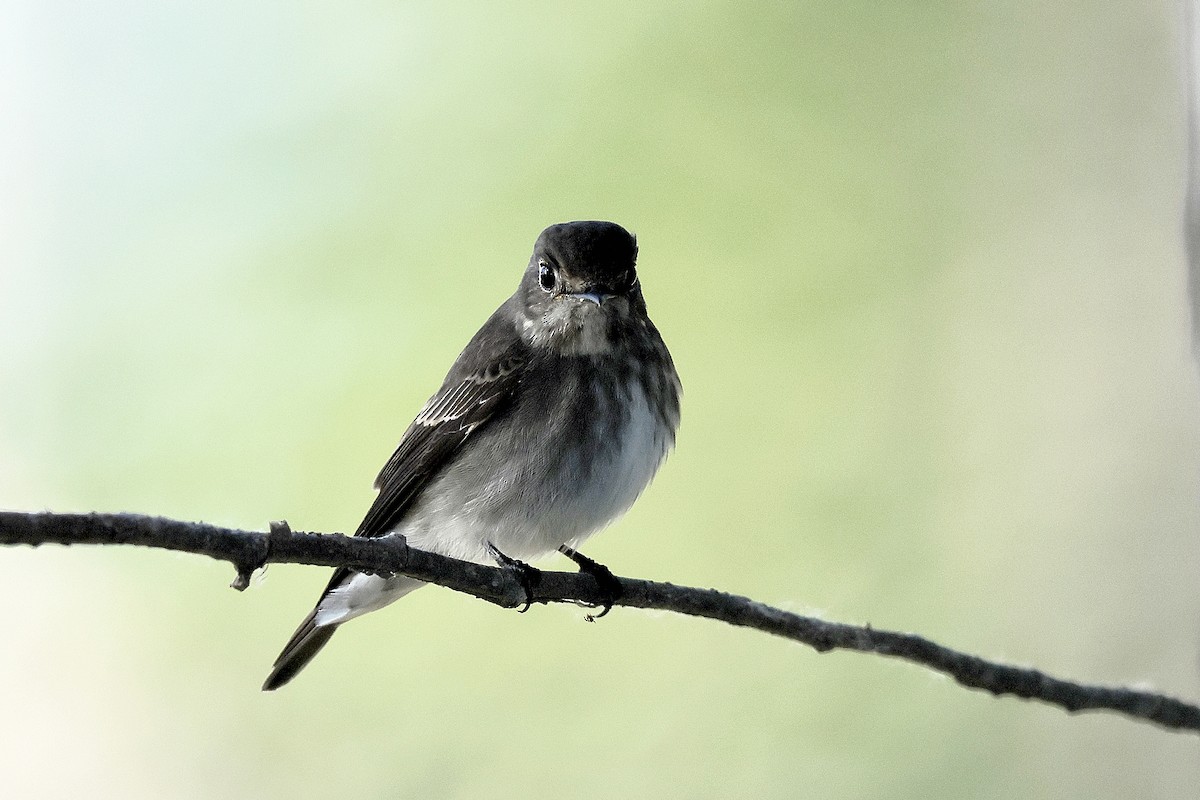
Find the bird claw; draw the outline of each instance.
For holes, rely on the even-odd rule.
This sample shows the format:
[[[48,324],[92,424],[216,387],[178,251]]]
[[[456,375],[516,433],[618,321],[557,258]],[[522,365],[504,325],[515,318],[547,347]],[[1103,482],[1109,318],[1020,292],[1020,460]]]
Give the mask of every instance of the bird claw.
[[[535,596],[534,589],[540,580],[540,571],[526,563],[508,556],[498,549],[492,542],[488,541],[486,547],[489,554],[497,563],[502,570],[515,572],[525,594],[524,606],[517,611],[524,614],[531,606]]]
[[[600,605],[602,609],[600,613],[596,615],[589,614],[584,617],[588,622],[592,622],[607,615],[614,605],[624,595],[624,589],[618,578],[611,571],[608,567],[595,561],[564,544],[558,550],[577,564],[580,572],[591,576],[596,582],[603,601]]]

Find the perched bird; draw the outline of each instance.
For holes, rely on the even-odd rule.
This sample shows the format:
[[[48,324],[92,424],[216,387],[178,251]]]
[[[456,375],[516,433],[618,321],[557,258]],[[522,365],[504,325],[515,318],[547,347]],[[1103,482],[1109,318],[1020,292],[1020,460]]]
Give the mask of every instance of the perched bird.
[[[675,443],[681,385],[666,345],[649,318],[636,269],[637,239],[612,222],[580,221],[549,226],[540,234],[517,291],[492,314],[455,361],[441,387],[418,413],[375,482],[379,493],[354,535],[368,537],[404,535],[409,546],[465,560],[511,564],[560,550],[598,578],[615,597],[620,588],[608,570],[576,552],[578,544],[629,509]],[[288,682],[316,655],[342,623],[395,601],[424,584],[406,576],[371,576],[344,568],[336,570],[318,602],[284,647],[262,689],[271,691]]]

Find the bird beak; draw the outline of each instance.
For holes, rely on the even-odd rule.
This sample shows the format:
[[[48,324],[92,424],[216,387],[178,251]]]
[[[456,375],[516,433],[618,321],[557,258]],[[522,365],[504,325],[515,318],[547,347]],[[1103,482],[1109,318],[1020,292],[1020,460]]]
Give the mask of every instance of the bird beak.
[[[586,292],[570,293],[569,296],[584,301],[588,301],[593,303],[598,306],[602,306],[604,302],[615,295],[593,290]]]

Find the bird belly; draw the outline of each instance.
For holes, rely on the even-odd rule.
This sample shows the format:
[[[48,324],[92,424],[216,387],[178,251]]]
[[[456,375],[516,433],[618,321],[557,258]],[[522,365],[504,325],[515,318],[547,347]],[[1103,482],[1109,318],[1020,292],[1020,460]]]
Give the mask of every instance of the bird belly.
[[[634,378],[619,397],[597,385],[589,386],[594,402],[586,414],[575,413],[569,422],[575,428],[550,440],[523,441],[512,438],[476,442],[472,450],[432,483],[396,531],[406,536],[411,546],[463,559],[489,563],[488,541],[513,558],[530,559],[546,555],[565,543],[576,545],[627,511],[653,477],[669,449],[673,436],[651,405],[642,384]],[[619,404],[620,413],[608,413],[611,401]]]

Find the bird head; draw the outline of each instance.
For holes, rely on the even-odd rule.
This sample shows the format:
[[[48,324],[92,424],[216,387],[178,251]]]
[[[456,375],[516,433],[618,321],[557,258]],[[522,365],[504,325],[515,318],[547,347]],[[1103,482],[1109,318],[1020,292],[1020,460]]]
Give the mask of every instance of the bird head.
[[[553,225],[545,229],[536,241],[532,257],[523,276],[520,293],[524,299],[525,317],[522,323],[524,335],[532,344],[551,347],[563,354],[600,354],[608,351],[620,322],[645,309],[636,272],[637,244],[634,236],[616,223],[598,221],[578,221]]]

